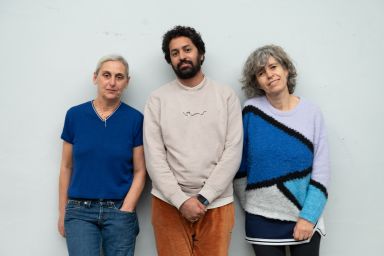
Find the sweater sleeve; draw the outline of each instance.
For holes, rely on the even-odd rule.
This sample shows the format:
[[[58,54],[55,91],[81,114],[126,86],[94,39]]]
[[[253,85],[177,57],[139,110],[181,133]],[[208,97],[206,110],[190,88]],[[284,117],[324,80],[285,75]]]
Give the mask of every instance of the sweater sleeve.
[[[177,181],[168,164],[166,156],[166,148],[163,139],[160,124],[160,110],[161,106],[158,98],[151,96],[146,104],[144,112],[144,143],[145,159],[148,173],[153,183],[153,186],[167,199],[176,207],[179,209],[183,202],[189,198],[181,189]]]
[[[302,209],[300,213],[300,217],[309,221],[314,224],[316,223],[322,214],[328,197],[327,189],[330,177],[330,171],[329,156],[326,132],[324,123],[322,115],[320,111],[318,111],[315,120],[314,154],[314,158],[310,183],[308,189],[306,198]]]
[[[241,205],[243,209],[245,208],[245,204],[246,198],[245,194],[247,183],[247,172],[248,164],[247,166],[248,156],[248,134],[247,130],[248,124],[248,115],[243,115],[243,137],[244,135],[243,144],[242,158],[238,172],[236,174],[234,181],[234,190],[240,201]]]
[[[206,181],[204,186],[199,193],[205,197],[210,202],[212,202],[226,190],[228,186],[232,184],[233,179],[239,167],[241,159],[243,140],[243,134],[242,121],[241,108],[239,100],[235,93],[232,90],[231,93],[227,100],[227,131],[224,148],[222,155],[216,166]]]

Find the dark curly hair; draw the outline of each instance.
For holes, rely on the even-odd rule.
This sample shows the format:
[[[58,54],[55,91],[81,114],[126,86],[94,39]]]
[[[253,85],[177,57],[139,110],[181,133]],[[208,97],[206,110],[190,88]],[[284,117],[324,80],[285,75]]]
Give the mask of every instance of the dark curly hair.
[[[169,47],[169,44],[172,39],[183,36],[189,38],[196,47],[197,48],[200,55],[204,55],[205,53],[205,45],[201,37],[201,36],[194,28],[186,26],[182,26],[178,25],[173,28],[164,34],[162,44],[162,50],[165,56],[166,62],[171,63]],[[201,65],[203,63],[204,59],[201,61]]]

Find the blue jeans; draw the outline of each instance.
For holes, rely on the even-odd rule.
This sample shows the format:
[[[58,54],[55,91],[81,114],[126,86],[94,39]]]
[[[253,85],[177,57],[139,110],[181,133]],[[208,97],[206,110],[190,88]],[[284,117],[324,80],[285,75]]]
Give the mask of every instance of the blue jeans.
[[[104,256],[129,256],[134,255],[135,244],[139,229],[137,217],[135,212],[124,212],[119,210],[123,202],[122,200],[74,200],[70,199],[67,203],[65,217],[65,231],[68,250],[70,256],[99,256],[102,250]]]

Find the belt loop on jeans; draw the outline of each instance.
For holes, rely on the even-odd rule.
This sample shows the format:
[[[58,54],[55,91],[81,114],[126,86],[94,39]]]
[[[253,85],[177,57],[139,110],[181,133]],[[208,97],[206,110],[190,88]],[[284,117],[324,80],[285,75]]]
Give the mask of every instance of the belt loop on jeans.
[[[86,208],[90,208],[92,204],[92,201],[90,200],[86,200],[82,201],[82,203]]]

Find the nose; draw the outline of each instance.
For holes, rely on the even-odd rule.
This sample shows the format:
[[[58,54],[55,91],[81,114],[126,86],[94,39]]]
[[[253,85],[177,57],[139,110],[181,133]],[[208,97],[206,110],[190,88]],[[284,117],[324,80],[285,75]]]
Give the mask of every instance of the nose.
[[[116,78],[112,76],[109,82],[109,83],[111,86],[115,86],[116,82]]]
[[[186,56],[184,52],[182,50],[179,54],[179,58],[180,60],[184,60],[186,57],[184,56]]]
[[[270,78],[274,75],[273,74],[272,70],[268,69],[265,70],[267,71],[265,71],[268,78]]]

